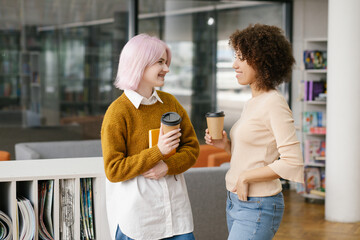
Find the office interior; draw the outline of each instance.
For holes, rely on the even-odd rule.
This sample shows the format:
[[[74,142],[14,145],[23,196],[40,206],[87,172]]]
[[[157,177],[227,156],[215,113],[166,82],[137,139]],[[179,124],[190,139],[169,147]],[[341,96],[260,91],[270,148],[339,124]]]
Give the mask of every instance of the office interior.
[[[232,67],[234,54],[228,44],[228,36],[237,29],[245,28],[250,24],[259,23],[275,25],[283,29],[285,34],[292,43],[296,61],[291,83],[282,85],[279,90],[285,95],[293,112],[296,127],[300,129],[302,118],[301,88],[299,83],[302,79],[304,39],[328,39],[329,0],[238,1],[232,0],[195,1],[191,0],[52,0],[2,0],[0,4],[0,149],[11,153],[11,159],[15,159],[14,144],[22,142],[69,140],[99,139],[102,118],[109,104],[121,95],[121,91],[115,88],[113,84],[116,74],[119,55],[122,48],[130,37],[138,33],[147,33],[158,37],[163,40],[170,46],[173,55],[169,73],[166,77],[165,86],[160,89],[174,95],[185,108],[190,116],[200,142],[203,143],[203,134],[206,127],[205,112],[222,109],[225,113],[225,130],[229,131],[231,127],[240,116],[244,103],[251,98],[251,92],[248,86],[237,85]],[[358,200],[360,193],[355,192]],[[358,178],[353,182],[360,182]]]

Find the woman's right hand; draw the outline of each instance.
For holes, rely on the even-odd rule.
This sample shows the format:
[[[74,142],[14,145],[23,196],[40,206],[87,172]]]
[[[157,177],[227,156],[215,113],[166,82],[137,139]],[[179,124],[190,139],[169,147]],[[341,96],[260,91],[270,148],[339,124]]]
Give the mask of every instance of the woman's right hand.
[[[182,129],[176,129],[164,134],[163,129],[161,124],[159,138],[158,143],[157,145],[160,151],[164,156],[168,154],[174,149],[178,147],[180,143],[180,137],[181,135],[180,130]]]
[[[223,149],[227,151],[231,150],[230,149],[230,142],[227,136],[227,134],[223,129],[222,135],[223,135],[222,139],[212,139],[212,138],[209,133],[209,131],[207,128],[205,131],[205,137],[204,137],[206,144],[214,146],[218,148]]]

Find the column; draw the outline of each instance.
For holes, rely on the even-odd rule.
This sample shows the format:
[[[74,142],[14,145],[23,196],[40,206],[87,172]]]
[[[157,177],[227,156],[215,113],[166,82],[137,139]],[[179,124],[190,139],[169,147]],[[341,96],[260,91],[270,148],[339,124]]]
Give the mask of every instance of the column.
[[[206,127],[205,114],[210,111],[214,111],[216,107],[216,58],[217,46],[216,13],[212,11],[208,12],[193,13],[193,41],[194,47],[192,88],[193,92],[191,102],[191,120],[194,126],[194,128],[199,139],[203,138]],[[214,24],[208,24],[209,18],[215,19]]]
[[[129,22],[129,13],[125,11],[122,12],[120,11],[116,12],[114,12],[114,24],[112,48],[112,79],[115,79],[117,74],[120,54],[122,49],[125,45],[127,42],[129,38],[129,27],[130,29]],[[114,100],[119,96],[121,95],[122,91],[114,87],[112,89],[111,99]]]
[[[360,68],[359,64],[360,48],[360,29],[358,25],[360,21],[360,16],[358,12],[360,8],[360,1],[356,0],[329,0],[328,51],[328,67],[327,88],[328,92],[327,113],[327,120],[326,185],[325,218],[330,221],[345,222],[355,222],[360,221],[360,112]]]

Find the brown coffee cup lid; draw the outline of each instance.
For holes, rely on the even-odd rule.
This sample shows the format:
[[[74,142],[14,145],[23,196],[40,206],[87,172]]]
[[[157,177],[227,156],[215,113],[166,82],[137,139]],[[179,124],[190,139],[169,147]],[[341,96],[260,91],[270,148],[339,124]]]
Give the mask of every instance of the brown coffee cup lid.
[[[169,126],[175,126],[179,124],[182,120],[182,119],[178,113],[174,112],[168,112],[164,114],[163,113],[161,120],[162,123]]]
[[[224,117],[225,115],[223,111],[218,111],[216,112],[210,112],[206,113],[206,117]]]

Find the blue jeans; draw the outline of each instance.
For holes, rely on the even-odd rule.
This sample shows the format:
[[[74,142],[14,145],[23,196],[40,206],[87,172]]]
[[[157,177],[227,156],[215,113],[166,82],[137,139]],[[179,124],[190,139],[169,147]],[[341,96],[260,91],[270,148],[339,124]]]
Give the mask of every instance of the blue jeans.
[[[177,235],[172,237],[161,239],[164,240],[195,240],[193,233],[188,233],[187,234]],[[117,228],[115,240],[133,240],[133,239],[128,237],[124,234],[123,234],[118,226]]]
[[[284,204],[283,195],[281,192],[276,195],[268,197],[248,197],[248,201],[243,201],[239,200],[237,194],[228,191],[228,195],[226,207],[226,212],[228,229],[229,233],[228,240],[270,240],[273,238],[279,227],[281,222],[284,210]]]

